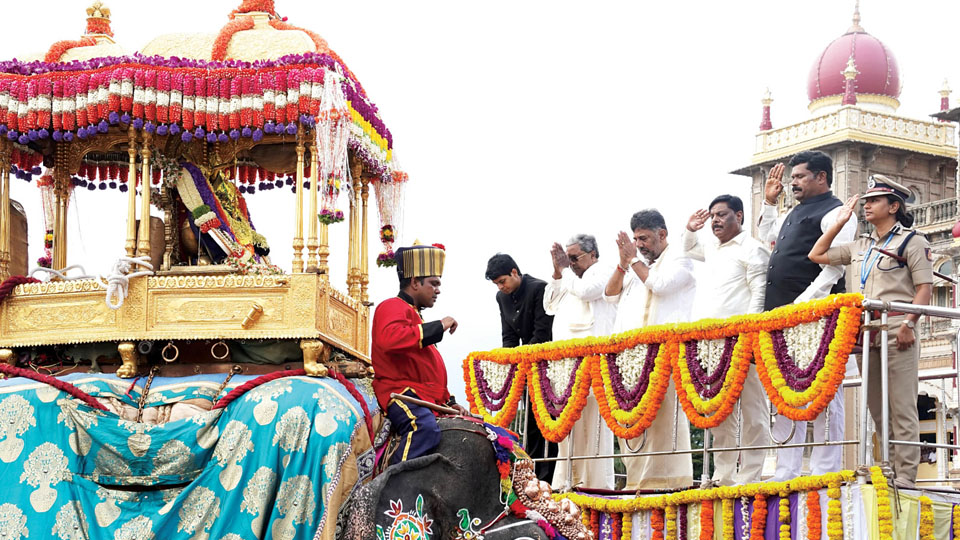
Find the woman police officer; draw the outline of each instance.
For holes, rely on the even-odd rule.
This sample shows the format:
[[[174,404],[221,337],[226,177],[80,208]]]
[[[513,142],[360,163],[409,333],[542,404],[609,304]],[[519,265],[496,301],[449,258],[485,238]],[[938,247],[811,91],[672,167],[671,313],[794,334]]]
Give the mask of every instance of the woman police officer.
[[[926,305],[931,297],[933,276],[929,244],[925,238],[909,228],[914,220],[905,210],[909,190],[883,175],[872,175],[868,183],[868,189],[861,197],[855,195],[847,200],[835,223],[827,229],[809,253],[810,260],[818,264],[849,265],[854,280],[859,279],[860,291],[866,298]],[[919,349],[914,328],[919,315],[889,312],[890,339],[888,345],[888,370],[891,437],[896,440],[919,441],[919,423],[917,406]],[[894,446],[893,451],[895,482],[902,487],[913,487],[917,474],[920,447],[914,446]],[[842,227],[855,213],[857,199],[862,199],[865,219],[874,226],[874,231],[853,242],[830,248],[831,243]],[[868,406],[876,425],[881,423],[881,396],[879,384],[872,384],[867,391]],[[870,347],[869,381],[880,381],[879,347]],[[872,248],[898,253],[899,261]]]

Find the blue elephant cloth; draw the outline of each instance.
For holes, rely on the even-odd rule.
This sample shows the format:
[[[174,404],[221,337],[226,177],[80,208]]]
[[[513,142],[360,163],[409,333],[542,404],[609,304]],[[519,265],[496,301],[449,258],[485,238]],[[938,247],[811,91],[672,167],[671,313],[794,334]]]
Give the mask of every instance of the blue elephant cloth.
[[[336,516],[336,508],[326,512],[330,496],[339,486],[341,464],[354,453],[355,437],[366,430],[360,405],[339,382],[329,378],[287,377],[254,388],[224,408],[161,424],[136,423],[94,408],[48,385],[21,378],[0,381],[0,475],[6,485],[0,496],[0,537],[9,540],[33,538],[136,540],[167,539],[174,540],[309,539],[323,529],[327,515]],[[147,396],[147,407],[171,404],[187,399],[213,399],[225,376],[202,375],[180,378],[155,378]],[[108,375],[74,374],[62,377],[94,397],[113,398],[136,408],[144,378],[137,384]],[[372,410],[377,406],[369,383],[356,385]],[[225,392],[253,377],[234,376]]]

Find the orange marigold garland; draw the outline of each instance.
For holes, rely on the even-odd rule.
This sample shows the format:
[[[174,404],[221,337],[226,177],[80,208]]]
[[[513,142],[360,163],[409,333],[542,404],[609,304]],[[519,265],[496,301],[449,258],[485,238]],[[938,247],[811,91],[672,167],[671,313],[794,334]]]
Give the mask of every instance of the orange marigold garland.
[[[661,508],[654,508],[651,517],[652,540],[664,540],[664,510]]]
[[[753,511],[751,518],[751,525],[750,540],[764,540],[764,534],[766,525],[767,509],[766,495],[762,493],[757,493],[754,498]]]
[[[78,40],[66,40],[53,43],[48,50],[44,57],[44,62],[49,63],[59,62],[61,58],[68,50],[79,47],[93,46],[97,44],[96,39],[92,37],[86,36]]]
[[[713,540],[714,536],[714,505],[712,500],[700,502],[700,531],[699,540]]]
[[[806,501],[807,509],[807,540],[821,540],[822,516],[821,512],[820,497],[819,491],[812,490],[807,493]]]

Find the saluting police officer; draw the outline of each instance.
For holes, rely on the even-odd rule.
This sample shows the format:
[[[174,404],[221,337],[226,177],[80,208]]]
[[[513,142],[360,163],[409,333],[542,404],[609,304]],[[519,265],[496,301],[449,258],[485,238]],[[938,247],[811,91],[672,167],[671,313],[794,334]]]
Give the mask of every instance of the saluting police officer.
[[[930,247],[924,236],[909,228],[915,219],[906,212],[906,201],[909,196],[908,189],[889,178],[881,175],[872,175],[867,190],[861,197],[866,220],[874,226],[874,231],[851,243],[830,247],[831,242],[847,221],[854,215],[858,196],[848,199],[835,223],[827,229],[811,250],[809,257],[814,263],[851,265],[852,277],[859,280],[860,290],[866,298],[926,305],[931,299],[933,276]],[[890,417],[890,433],[894,440],[919,441],[919,423],[917,405],[919,348],[915,328],[919,315],[889,311],[890,339],[888,345],[888,369]],[[919,461],[920,448],[915,446],[893,446],[893,455],[896,484],[901,487],[914,487]],[[871,347],[869,380],[872,384],[867,396],[868,406],[875,423],[879,426],[881,421],[880,365],[879,347]],[[897,256],[886,255],[873,248],[879,248]]]

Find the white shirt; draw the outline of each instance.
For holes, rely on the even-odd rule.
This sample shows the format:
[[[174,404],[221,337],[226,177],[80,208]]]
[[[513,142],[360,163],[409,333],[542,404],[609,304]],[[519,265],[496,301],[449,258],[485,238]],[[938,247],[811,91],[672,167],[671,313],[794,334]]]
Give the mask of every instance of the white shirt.
[[[680,250],[668,245],[655,262],[650,265],[648,277],[643,282],[632,268],[624,278],[623,288],[618,296],[604,296],[605,301],[618,305],[616,320],[614,324],[614,334],[650,325],[689,321],[697,284],[692,273],[693,267],[691,259],[683,256]]]
[[[722,244],[712,235],[712,242],[701,244],[697,234],[684,228],[683,237],[684,252],[687,257],[707,263],[700,284],[701,293],[708,295],[696,302],[698,318],[725,318],[737,315],[763,312],[766,275],[770,253],[761,242],[750,236],[746,231],[742,231],[732,239]]]
[[[555,316],[553,324],[553,339],[559,340],[590,336],[601,336],[610,334],[616,314],[616,307],[603,301],[603,291],[613,269],[594,262],[579,279],[569,267],[562,270],[560,280],[554,279],[547,283],[543,296],[544,308],[547,314]]]
[[[829,295],[831,289],[843,276],[843,266],[820,265],[822,269],[820,273],[808,287],[793,301],[796,303],[823,298]],[[775,244],[783,223],[789,213],[778,217],[778,208],[763,201],[761,205],[761,215],[758,227],[759,239],[772,249]],[[849,219],[830,245],[831,247],[855,241],[857,226],[857,219]],[[843,206],[838,206],[825,214],[821,221],[821,231],[825,232],[836,221]]]

